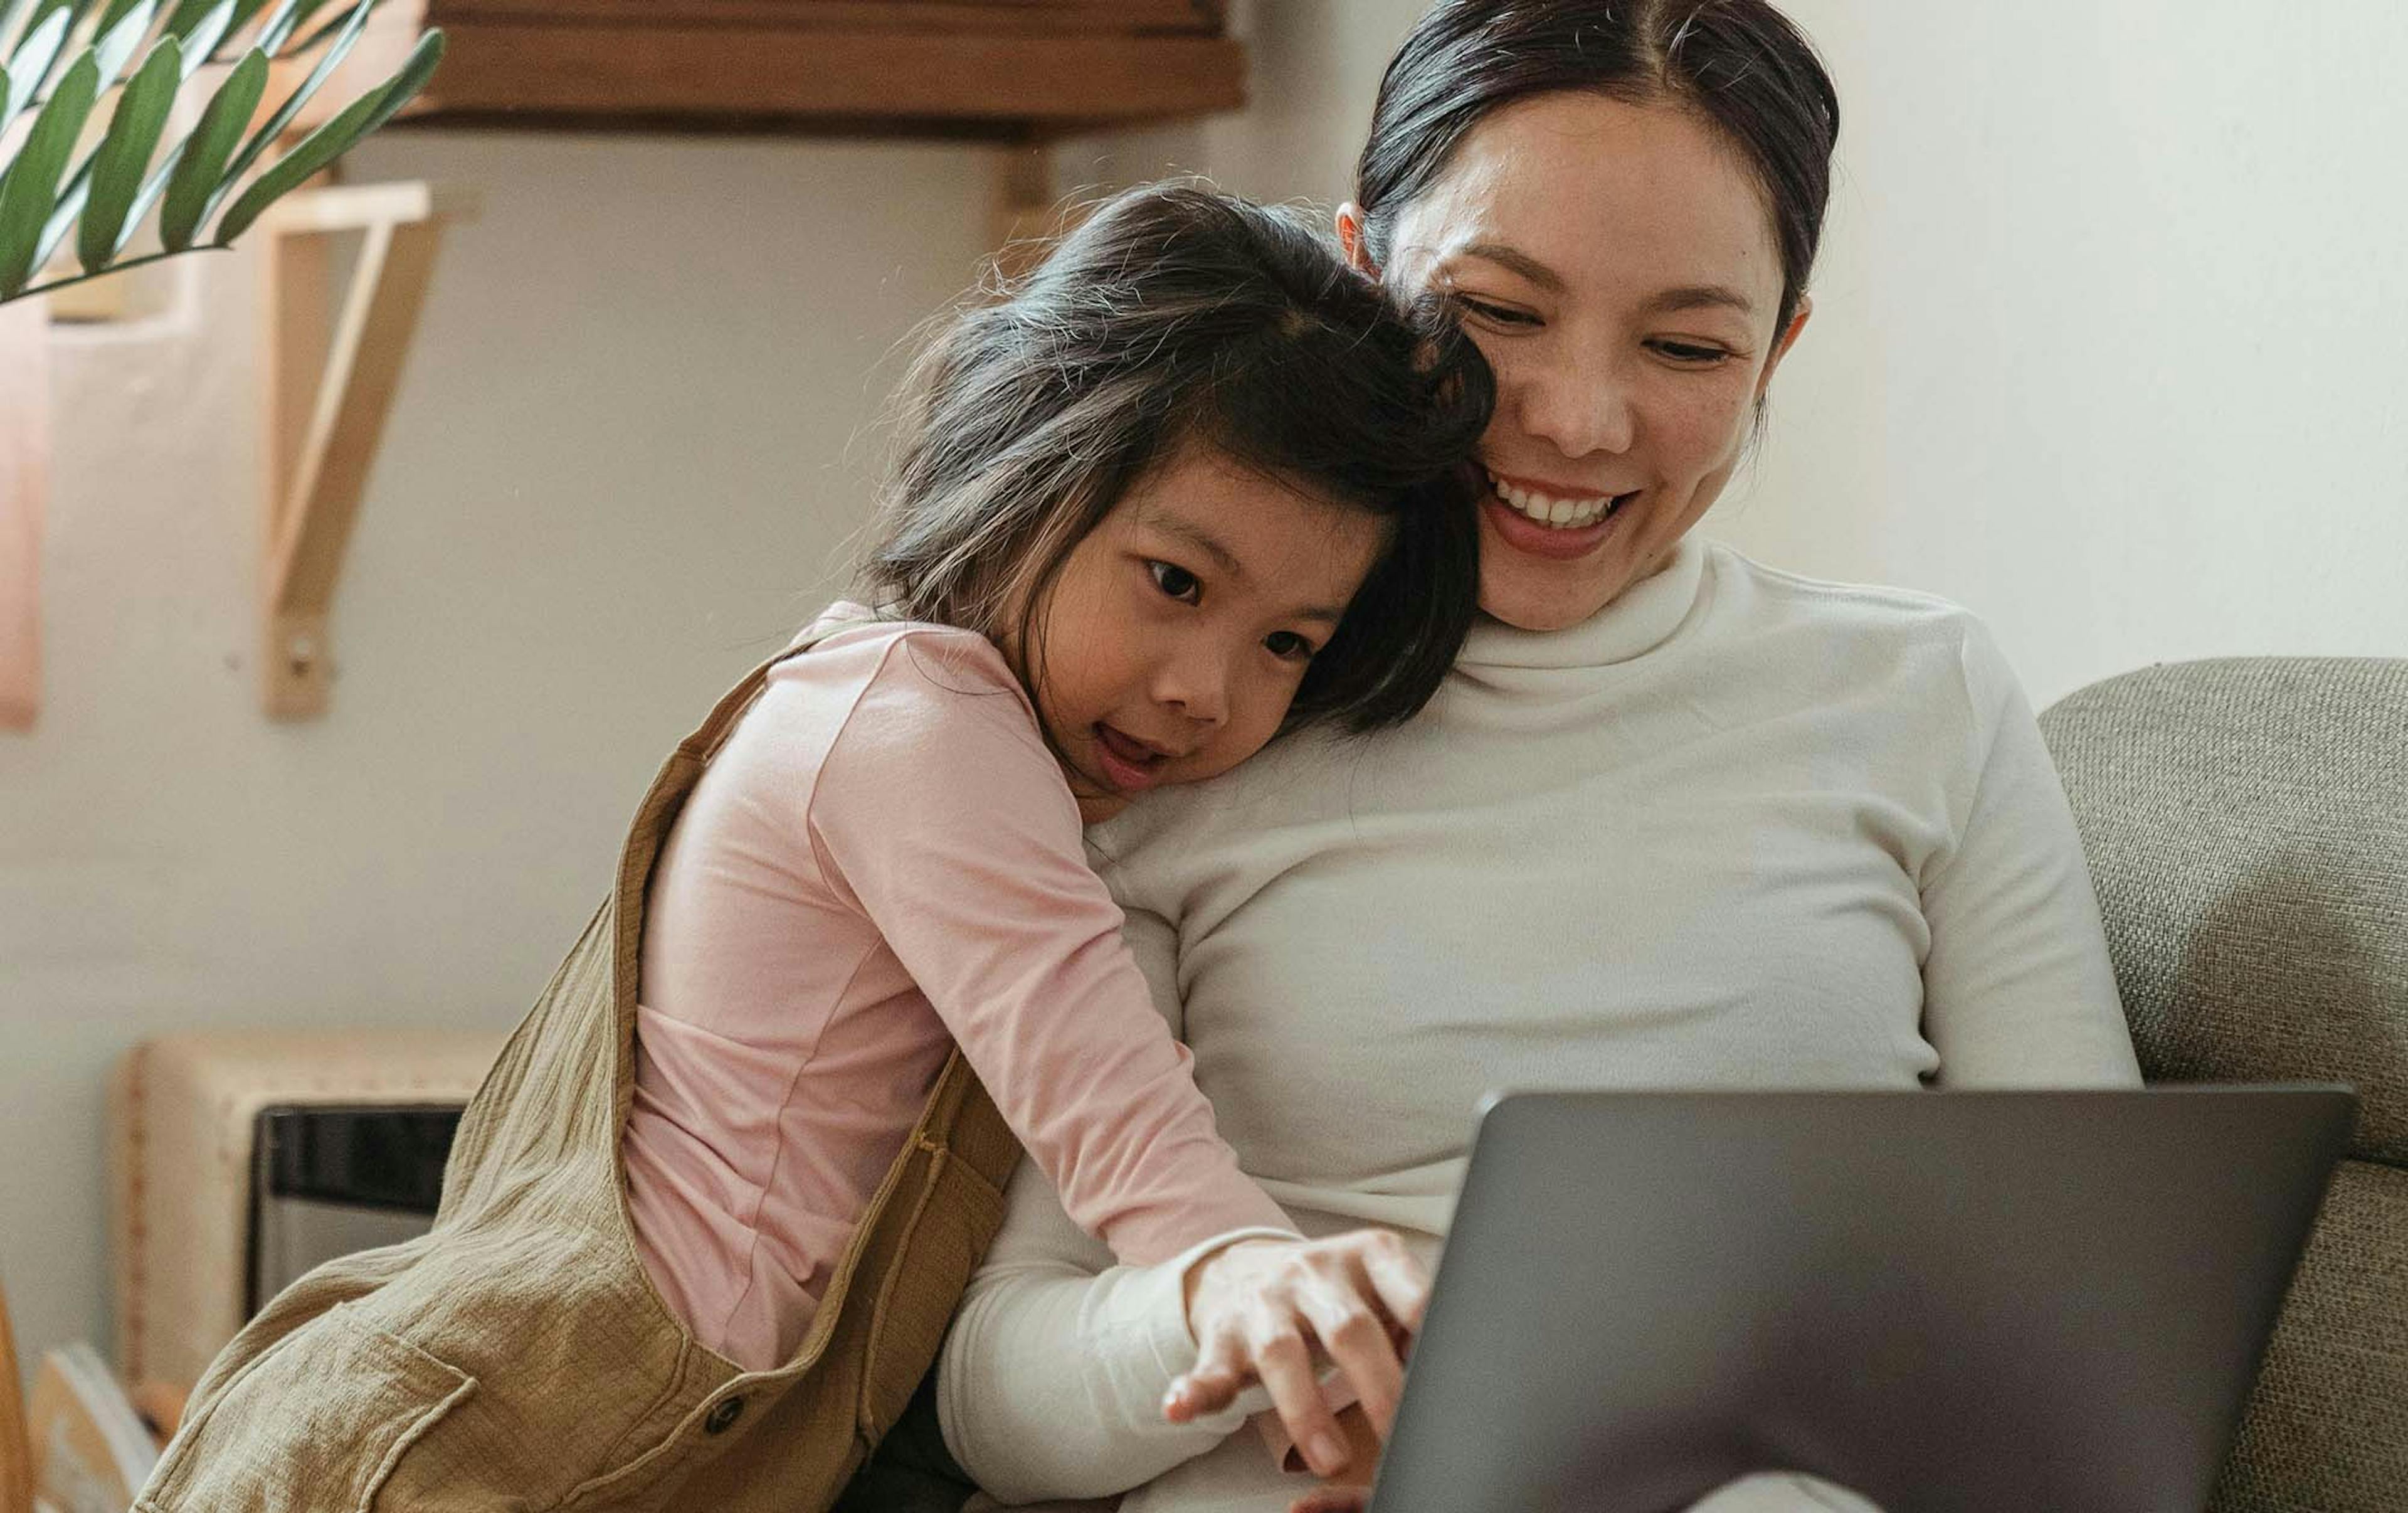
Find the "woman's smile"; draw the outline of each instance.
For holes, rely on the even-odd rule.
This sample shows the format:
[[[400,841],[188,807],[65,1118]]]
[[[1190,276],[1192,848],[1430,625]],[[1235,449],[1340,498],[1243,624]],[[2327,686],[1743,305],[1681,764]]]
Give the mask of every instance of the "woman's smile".
[[[1483,500],[1483,509],[1498,539],[1512,550],[1552,560],[1567,560],[1585,555],[1604,544],[1637,491],[1606,495],[1490,471],[1491,491]]]

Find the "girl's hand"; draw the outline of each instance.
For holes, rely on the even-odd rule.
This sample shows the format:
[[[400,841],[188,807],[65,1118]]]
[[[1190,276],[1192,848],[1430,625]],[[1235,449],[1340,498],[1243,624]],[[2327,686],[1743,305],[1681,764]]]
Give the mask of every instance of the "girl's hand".
[[[1350,1405],[1340,1417],[1340,1428],[1347,1434],[1353,1456],[1350,1465],[1340,1477],[1298,1497],[1291,1506],[1289,1513],[1364,1513],[1383,1448],[1381,1438],[1374,1432],[1362,1407]]]
[[[1323,1399],[1315,1376],[1312,1345],[1316,1340],[1350,1382],[1376,1437],[1384,1440],[1394,1419],[1402,1380],[1401,1347],[1421,1322],[1429,1293],[1429,1276],[1398,1236],[1384,1230],[1361,1230],[1314,1241],[1251,1240],[1236,1243],[1196,1264],[1186,1277],[1187,1318],[1200,1351],[1196,1368],[1173,1382],[1164,1404],[1165,1418],[1182,1423],[1226,1406],[1251,1379],[1264,1383],[1283,1425],[1314,1473],[1326,1477],[1340,1475],[1357,1456]]]

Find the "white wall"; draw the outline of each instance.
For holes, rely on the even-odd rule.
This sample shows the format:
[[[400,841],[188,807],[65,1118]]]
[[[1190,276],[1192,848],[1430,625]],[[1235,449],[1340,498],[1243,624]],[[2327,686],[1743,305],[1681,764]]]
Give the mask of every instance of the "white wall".
[[[366,1021],[507,1027],[526,1008],[607,885],[619,838],[655,764],[726,684],[800,623],[865,512],[891,347],[974,277],[993,181],[984,151],[970,147],[390,135],[354,155],[354,180],[423,176],[480,191],[482,216],[450,233],[338,591],[331,636],[340,676],[324,720],[277,726],[259,713],[252,664],[258,475],[251,261],[239,253],[187,260],[178,312],[145,328],[61,331],[53,353],[58,419],[45,598],[48,708],[31,735],[0,735],[0,1270],[24,1353],[107,1330],[100,1088],[110,1059],[146,1032],[214,1025],[324,1026]]]
[[[1832,65],[1844,104],[1840,177],[1809,335],[1783,372],[1760,458],[1705,526],[1768,561],[1816,574],[1922,587],[1964,601],[1990,620],[2040,704],[2095,678],[2155,661],[2266,652],[2408,656],[2408,180],[2407,8],[2391,0],[2330,0],[2291,8],[2241,0],[1788,0]],[[1343,196],[1384,60],[1424,0],[1260,0],[1244,14],[1257,45],[1251,111],[1200,127],[1071,144],[1056,159],[1071,180],[1126,181],[1176,166],[1266,198]]]

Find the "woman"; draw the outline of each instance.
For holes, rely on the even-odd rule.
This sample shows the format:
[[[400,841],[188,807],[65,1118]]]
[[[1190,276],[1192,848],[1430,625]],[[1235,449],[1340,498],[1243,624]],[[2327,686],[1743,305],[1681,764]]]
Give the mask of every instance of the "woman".
[[[1498,405],[1484,443],[1482,623],[1439,697],[1411,727],[1367,742],[1299,742],[1230,778],[1143,803],[1094,837],[1139,950],[1240,1160],[1311,1235],[1384,1224],[1426,1262],[1445,1225],[1477,1097],[1499,1085],[1885,1088],[2138,1083],[2078,841],[2029,710],[1990,639],[1965,612],[1921,595],[1816,584],[1761,567],[1693,533],[1742,456],[1775,372],[1806,326],[1839,108],[1808,42],[1764,0],[1440,0],[1390,64],[1340,236],[1356,263],[1398,287],[1451,297],[1498,374]],[[1302,1486],[1226,1404],[1241,1376],[1258,1376],[1315,1472],[1362,1471],[1395,1406],[1395,1361],[1378,1323],[1411,1324],[1410,1288],[1365,1273],[1365,1249],[1224,1251],[1182,1272],[1111,1267],[1024,1176],[1005,1230],[954,1325],[938,1391],[947,1443],[1001,1500],[1132,1493],[1128,1513],[1283,1507]],[[1313,1391],[1300,1341],[1318,1336],[1347,1367],[1333,1404]]]

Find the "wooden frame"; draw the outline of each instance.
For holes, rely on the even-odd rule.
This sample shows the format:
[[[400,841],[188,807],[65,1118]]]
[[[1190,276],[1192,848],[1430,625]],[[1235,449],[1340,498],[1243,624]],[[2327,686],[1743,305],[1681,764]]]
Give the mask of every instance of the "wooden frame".
[[[332,672],[327,629],[334,591],[368,474],[422,308],[444,218],[466,212],[467,206],[416,182],[301,190],[280,202],[262,222],[265,468],[261,613],[261,695],[269,716],[289,719],[317,716],[327,707]],[[330,235],[354,230],[364,234],[339,312],[330,310]]]

